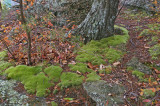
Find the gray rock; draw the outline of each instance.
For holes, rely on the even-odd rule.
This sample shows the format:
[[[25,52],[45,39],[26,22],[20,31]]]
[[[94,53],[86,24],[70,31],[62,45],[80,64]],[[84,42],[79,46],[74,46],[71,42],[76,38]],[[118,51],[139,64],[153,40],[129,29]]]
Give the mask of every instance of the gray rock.
[[[123,4],[125,1],[125,5],[130,6],[141,8],[147,11],[154,12],[158,11],[158,7],[155,6],[155,4],[153,4],[151,0],[121,0]],[[158,3],[160,3],[159,0]]]
[[[133,57],[127,64],[127,66],[129,66],[133,68],[134,70],[138,70],[142,72],[147,74],[151,74],[151,69],[145,65],[140,62],[139,61],[136,57]]]
[[[109,84],[105,81],[101,80],[93,82],[85,82],[83,85],[84,89],[86,90],[88,95],[96,102],[97,106],[106,106],[104,105],[110,106],[119,106],[121,104],[122,106],[124,102],[123,99],[124,87],[117,84]],[[107,104],[108,101],[108,105]]]

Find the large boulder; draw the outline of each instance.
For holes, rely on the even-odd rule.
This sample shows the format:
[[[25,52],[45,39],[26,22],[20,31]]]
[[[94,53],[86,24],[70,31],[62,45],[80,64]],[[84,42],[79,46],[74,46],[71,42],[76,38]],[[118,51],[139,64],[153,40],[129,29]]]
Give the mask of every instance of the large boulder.
[[[152,72],[150,68],[144,64],[139,61],[138,58],[134,57],[128,62],[127,61],[127,66],[130,67],[131,67],[135,70],[137,70],[146,74],[151,74]]]
[[[95,106],[113,106],[124,105],[124,101],[123,96],[125,90],[123,86],[116,84],[112,84],[105,82],[107,81],[100,80],[99,81],[87,82],[84,83],[83,86],[85,90],[86,90],[88,95],[95,101],[97,105]]]
[[[123,4],[124,2],[126,6],[129,6],[141,8],[147,11],[152,12],[157,12],[158,10],[158,6],[155,5],[157,4],[155,4],[150,0],[121,0]],[[160,1],[158,1],[158,4],[160,4]]]

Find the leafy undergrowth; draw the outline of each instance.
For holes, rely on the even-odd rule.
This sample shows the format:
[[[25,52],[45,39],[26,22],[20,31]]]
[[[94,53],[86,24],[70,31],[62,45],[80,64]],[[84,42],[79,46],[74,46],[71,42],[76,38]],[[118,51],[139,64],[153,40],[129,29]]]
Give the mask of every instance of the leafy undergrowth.
[[[32,39],[32,61],[34,66],[26,66],[27,62],[27,55],[26,53],[27,49],[26,34],[19,20],[15,20],[14,25],[10,23],[3,23],[3,26],[0,22],[2,32],[3,38],[12,51],[12,55],[8,52],[4,51],[0,52],[0,68],[1,74],[13,79],[20,81],[24,86],[24,87],[30,95],[34,96],[34,94],[41,97],[45,95],[48,103],[56,104],[54,101],[61,105],[69,105],[77,103],[78,104],[83,105],[87,102],[92,105],[92,100],[91,103],[86,93],[83,89],[81,85],[83,82],[88,81],[104,80],[110,83],[116,83],[121,84],[127,88],[125,96],[125,105],[134,105],[151,104],[155,105],[160,103],[160,96],[159,92],[160,88],[159,84],[160,78],[160,69],[158,64],[160,59],[159,48],[159,25],[155,23],[159,19],[150,17],[142,12],[132,13],[126,9],[121,13],[116,22],[119,26],[115,26],[115,34],[114,36],[97,41],[90,41],[87,45],[83,45],[80,37],[77,37],[70,35],[68,37],[64,37],[64,32],[70,30],[65,26],[62,28],[55,28],[49,19],[53,18],[51,14],[47,14],[46,16],[42,16],[42,20],[40,21],[36,20],[34,17],[30,17],[30,23],[28,23],[30,29],[32,29],[31,33],[33,34]],[[141,63],[142,62],[152,69],[152,74],[148,75],[139,71],[140,70],[135,70],[131,67],[126,68],[126,62],[130,60],[134,56],[140,59]],[[5,49],[5,44],[4,46],[0,49]],[[129,31],[129,32],[125,29],[126,27]],[[15,59],[11,56],[14,55]],[[75,28],[75,24],[74,26],[71,28]],[[127,42],[127,48],[125,46]],[[129,39],[128,32],[130,36]]]

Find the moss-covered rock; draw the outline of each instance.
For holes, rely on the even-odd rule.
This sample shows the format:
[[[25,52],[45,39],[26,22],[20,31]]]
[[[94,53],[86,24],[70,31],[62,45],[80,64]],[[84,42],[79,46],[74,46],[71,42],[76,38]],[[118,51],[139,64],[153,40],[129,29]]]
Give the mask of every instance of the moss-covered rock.
[[[63,69],[61,67],[57,66],[51,66],[47,68],[43,71],[48,75],[48,76],[50,80],[53,80],[53,82],[58,82],[60,78],[60,76],[62,72]]]
[[[69,72],[66,72],[62,73],[62,74],[60,78],[61,82],[57,85],[61,86],[62,90],[64,88],[67,88],[73,86],[77,86],[81,84],[82,84],[84,77],[75,73]]]
[[[7,56],[7,51],[4,51],[0,52],[0,61],[4,60]]]
[[[75,65],[69,64],[69,66],[72,72],[73,71],[78,71],[82,73],[91,72],[94,70],[89,69],[86,64],[82,63],[76,63]]]
[[[96,81],[101,79],[101,77],[100,76],[95,73],[97,72],[93,72],[89,74],[88,73],[86,81],[88,82],[89,81]]]
[[[157,44],[155,45],[149,49],[150,54],[152,57],[152,59],[157,60],[155,59],[159,59],[160,55],[160,44]]]
[[[145,74],[137,70],[136,70],[132,72],[132,75],[134,75],[138,77],[140,79],[142,79],[144,75]]]
[[[46,76],[42,71],[42,67],[40,66],[31,67],[23,65],[18,65],[20,66],[12,67],[8,68],[5,72],[7,75],[8,73],[8,77],[14,79],[21,81],[28,93],[35,93],[36,91],[36,95],[42,97],[42,96],[46,96],[47,94],[47,92],[49,92],[48,88],[52,85],[54,85],[50,83],[50,79],[47,77]]]

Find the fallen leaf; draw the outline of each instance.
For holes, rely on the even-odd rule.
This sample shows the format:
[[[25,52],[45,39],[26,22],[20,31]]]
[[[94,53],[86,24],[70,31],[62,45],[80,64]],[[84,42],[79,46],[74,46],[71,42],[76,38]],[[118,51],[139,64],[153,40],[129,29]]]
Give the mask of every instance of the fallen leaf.
[[[92,64],[92,63],[89,62],[88,65],[90,69],[93,69],[94,68]]]
[[[140,39],[144,37],[142,36],[138,36],[137,39],[139,40]]]
[[[113,66],[115,67],[121,64],[120,62],[117,62],[113,63]]]
[[[160,74],[160,71],[158,69],[154,68],[153,68],[156,73],[156,74]]]
[[[146,99],[141,102],[147,102],[147,103],[152,101],[150,99]]]

